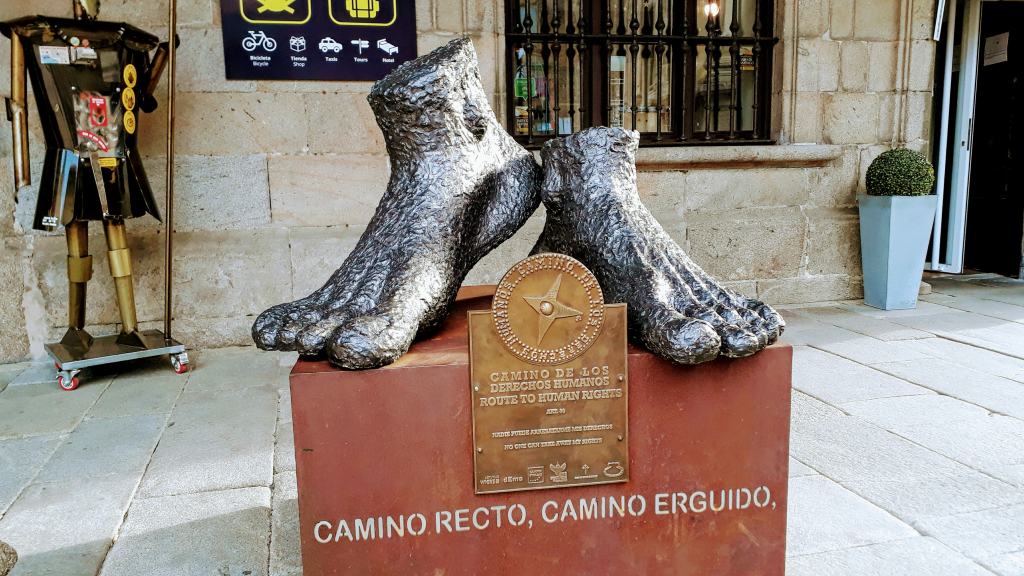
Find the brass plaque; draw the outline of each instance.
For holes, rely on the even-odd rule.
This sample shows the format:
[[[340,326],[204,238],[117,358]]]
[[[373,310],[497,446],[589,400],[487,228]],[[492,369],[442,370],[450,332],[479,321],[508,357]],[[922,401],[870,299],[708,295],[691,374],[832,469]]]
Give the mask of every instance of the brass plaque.
[[[605,305],[596,277],[579,262],[562,254],[537,254],[517,263],[498,284],[491,311],[469,311],[470,371],[473,422],[475,491],[479,494],[622,482],[629,480],[628,439],[628,379],[626,355],[626,304]]]

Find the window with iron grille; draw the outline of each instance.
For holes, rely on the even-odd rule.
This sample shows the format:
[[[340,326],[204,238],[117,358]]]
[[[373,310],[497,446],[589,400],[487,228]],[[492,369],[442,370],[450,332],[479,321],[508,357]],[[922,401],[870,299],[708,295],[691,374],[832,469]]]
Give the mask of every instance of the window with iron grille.
[[[536,146],[548,139],[593,126],[616,126],[640,131],[642,145],[770,143],[770,109],[773,37],[773,0],[506,0],[507,125],[514,136],[526,146]]]

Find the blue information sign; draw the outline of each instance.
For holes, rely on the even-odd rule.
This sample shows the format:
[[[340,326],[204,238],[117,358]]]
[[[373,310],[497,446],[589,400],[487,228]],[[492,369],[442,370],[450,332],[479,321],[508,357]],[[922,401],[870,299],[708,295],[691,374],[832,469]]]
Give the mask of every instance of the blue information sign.
[[[284,80],[378,80],[401,63],[416,58],[415,0],[220,0],[227,79]]]

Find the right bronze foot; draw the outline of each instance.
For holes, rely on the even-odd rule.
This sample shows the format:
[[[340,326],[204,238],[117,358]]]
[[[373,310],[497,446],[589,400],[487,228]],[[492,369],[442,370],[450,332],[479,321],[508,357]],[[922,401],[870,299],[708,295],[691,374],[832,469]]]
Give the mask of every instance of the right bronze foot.
[[[636,187],[635,153],[639,142],[638,133],[616,128],[594,128],[546,143],[543,149],[544,177],[542,192],[547,215],[544,231],[533,252],[562,252],[581,261],[596,274],[608,302],[627,302],[631,334],[652,352],[678,363],[691,364],[712,360],[720,353],[731,358],[752,355],[777,339],[785,325],[781,317],[767,305],[731,292],[697,266],[661,227],[640,200]]]
[[[307,356],[325,353],[334,364],[351,369],[373,368],[391,363],[407,350],[417,333],[445,319],[466,274],[478,260],[514,234],[539,205],[540,169],[531,155],[507,134],[490,109],[479,75],[475,53],[469,41],[462,38],[402,66],[374,85],[368,98],[385,138],[391,162],[391,176],[386,192],[358,245],[323,287],[304,299],[271,307],[257,318],[251,334],[261,349],[295,350]]]

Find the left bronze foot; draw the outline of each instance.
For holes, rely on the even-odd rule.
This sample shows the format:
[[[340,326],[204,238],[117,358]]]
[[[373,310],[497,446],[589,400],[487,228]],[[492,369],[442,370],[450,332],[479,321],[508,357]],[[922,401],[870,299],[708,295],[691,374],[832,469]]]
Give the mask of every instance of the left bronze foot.
[[[635,154],[639,140],[638,133],[616,128],[594,128],[546,143],[542,151],[544,172],[542,198],[547,210],[547,222],[534,252],[562,252],[581,261],[596,274],[608,302],[627,302],[631,334],[652,352],[678,363],[693,364],[713,359],[719,354],[730,357],[750,356],[778,339],[785,325],[781,316],[766,304],[729,291],[695,264],[662,228],[640,200],[636,185]]]
[[[477,261],[515,233],[539,205],[540,170],[532,155],[512,139],[493,115],[481,82],[475,53],[469,41],[462,38],[402,66],[374,85],[368,99],[385,138],[391,163],[391,176],[385,193],[361,239],[343,264],[319,290],[298,301],[277,305],[261,313],[251,329],[255,343],[262,349],[295,350],[305,355],[325,354],[333,364],[350,369],[373,368],[389,364],[405,353],[419,331],[430,328],[446,318],[464,278]]]

